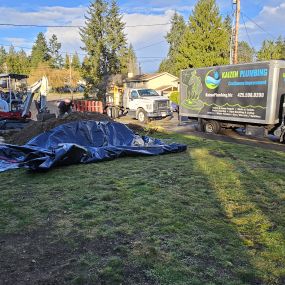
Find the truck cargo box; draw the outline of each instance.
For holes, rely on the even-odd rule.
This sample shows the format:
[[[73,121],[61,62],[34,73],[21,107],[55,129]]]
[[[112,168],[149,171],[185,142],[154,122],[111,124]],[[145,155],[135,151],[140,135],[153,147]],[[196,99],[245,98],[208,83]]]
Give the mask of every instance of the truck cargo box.
[[[203,68],[182,70],[180,81],[180,116],[238,122],[242,122],[267,125],[274,125],[279,123],[280,115],[281,101],[284,102],[285,86],[285,61],[277,60],[272,61],[244,64],[231,65]]]

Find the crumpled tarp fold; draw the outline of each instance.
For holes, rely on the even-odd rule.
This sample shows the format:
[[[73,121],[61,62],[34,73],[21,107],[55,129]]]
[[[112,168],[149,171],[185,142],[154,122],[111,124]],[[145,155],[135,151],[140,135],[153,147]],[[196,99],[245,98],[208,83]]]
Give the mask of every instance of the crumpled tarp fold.
[[[157,155],[181,152],[186,150],[186,145],[174,143],[166,144],[160,140],[144,136],[139,136],[123,124],[115,122],[78,121],[61,125],[49,131],[43,133],[35,137],[23,146],[19,146],[8,144],[4,144],[0,145],[0,172],[6,170],[24,167],[36,171],[47,170],[53,167],[81,163],[90,163],[113,159],[124,156],[153,155]]]

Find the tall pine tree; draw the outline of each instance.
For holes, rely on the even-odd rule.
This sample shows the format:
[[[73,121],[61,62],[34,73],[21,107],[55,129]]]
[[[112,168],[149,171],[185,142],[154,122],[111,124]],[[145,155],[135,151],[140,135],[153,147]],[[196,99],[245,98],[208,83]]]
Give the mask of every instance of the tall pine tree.
[[[50,63],[51,67],[56,68],[61,68],[63,65],[63,59],[61,53],[60,55],[61,43],[59,43],[56,35],[54,34],[53,34],[49,41],[49,46],[48,46],[50,58]]]
[[[20,66],[18,70],[19,70],[18,72],[22,74],[29,74],[30,70],[30,59],[27,55],[25,51],[22,48],[21,50],[17,52],[17,59],[19,63],[19,67]]]
[[[32,67],[36,67],[39,63],[43,63],[49,61],[50,58],[48,46],[44,35],[41,31],[37,36],[37,38],[32,48],[31,59],[31,63]]]
[[[108,52],[106,44],[106,27],[107,5],[105,1],[101,0],[97,0],[90,4],[89,8],[85,17],[85,27],[80,30],[81,39],[84,44],[83,50],[87,51],[87,55],[84,60],[82,67],[82,72],[83,76],[86,81],[86,91],[89,92],[97,91],[99,99],[103,99],[104,95],[106,91],[100,85],[103,79],[108,73]]]
[[[257,54],[257,57],[259,61],[269,60],[273,59],[276,60],[280,59],[284,60],[285,58],[285,42],[284,40],[280,35],[276,41],[268,40],[263,41],[262,47],[261,48]]]
[[[0,48],[0,73],[2,73],[6,72],[5,67],[6,69],[6,63],[5,65],[6,61],[7,53],[4,47],[2,45]]]
[[[81,66],[79,57],[77,53],[75,52],[72,57],[72,68],[74,68],[76,70],[80,70]]]
[[[119,11],[116,1],[112,1],[110,6],[103,0],[95,0],[89,7],[86,17],[85,26],[80,32],[82,41],[84,45],[83,49],[87,52],[87,56],[84,61],[82,67],[82,72],[87,84],[87,91],[95,90],[99,98],[104,102],[107,88],[107,84],[111,75],[123,72],[127,72],[126,63],[126,38],[123,31],[124,29],[124,24],[122,21],[122,16]]]
[[[127,53],[127,67],[128,73],[130,73],[134,75],[137,75],[139,73],[139,69],[137,61],[137,59],[134,48],[133,48],[132,44],[130,44]]]
[[[175,75],[178,75],[180,71],[179,68],[176,63],[177,63],[177,50],[180,45],[182,40],[183,40],[183,36],[185,32],[186,26],[183,16],[178,14],[179,13],[175,12],[171,20],[171,27],[170,31],[166,34],[166,39],[169,44],[169,49],[167,59],[163,60],[160,66],[160,71],[166,71]]]
[[[18,66],[17,57],[15,49],[13,45],[11,45],[8,52],[6,59],[6,60],[7,71],[10,73],[14,72],[15,74],[18,70]]]
[[[274,41],[268,40],[264,40],[261,49],[258,51],[257,56],[258,60],[261,61],[276,59],[281,59],[280,46],[279,49],[277,45]]]
[[[181,69],[192,67],[200,67],[220,65],[229,63],[229,40],[230,34],[220,14],[215,0],[199,0],[196,5],[192,14],[189,19],[189,27],[187,28],[178,50],[177,60],[178,68]]]
[[[249,63],[254,61],[255,51],[254,49],[250,47],[250,46],[247,42],[243,41],[240,41],[238,45],[238,63]]]
[[[66,53],[64,65],[64,68],[67,69],[70,67],[70,58],[69,54]]]
[[[125,24],[122,20],[122,16],[120,13],[119,8],[116,1],[112,0],[108,13],[106,20],[107,22],[106,28],[108,56],[108,72],[111,74],[127,73],[127,64],[126,60],[128,56],[127,51],[127,43],[126,36],[124,33]]]

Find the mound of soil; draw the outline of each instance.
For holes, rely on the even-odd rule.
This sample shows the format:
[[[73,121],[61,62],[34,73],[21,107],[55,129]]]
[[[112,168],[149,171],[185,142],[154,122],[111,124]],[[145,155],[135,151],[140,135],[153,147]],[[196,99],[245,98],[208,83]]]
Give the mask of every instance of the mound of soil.
[[[26,143],[31,139],[36,136],[46,131],[48,131],[58,126],[69,122],[76,121],[85,120],[108,121],[114,121],[107,116],[103,114],[97,113],[84,113],[74,112],[63,118],[53,118],[48,120],[44,122],[36,121],[31,121],[25,128],[18,132],[8,137],[5,137],[5,142],[8,143],[18,145],[22,145]]]
[[[137,133],[135,134],[139,133],[141,134],[146,132],[145,128],[137,124],[131,123],[126,123],[125,125],[129,128],[135,133]]]
[[[69,122],[76,121],[85,120],[108,121],[114,121],[106,115],[98,113],[87,113],[89,112],[84,113],[74,112],[63,118],[53,118],[48,120],[44,122],[38,121],[30,121],[25,128],[18,132],[7,135],[5,135],[5,143],[8,143],[18,145],[23,145],[25,144],[34,137],[42,133],[50,130],[58,126]],[[129,123],[127,126],[136,133],[144,133],[145,131],[143,127],[137,124]]]

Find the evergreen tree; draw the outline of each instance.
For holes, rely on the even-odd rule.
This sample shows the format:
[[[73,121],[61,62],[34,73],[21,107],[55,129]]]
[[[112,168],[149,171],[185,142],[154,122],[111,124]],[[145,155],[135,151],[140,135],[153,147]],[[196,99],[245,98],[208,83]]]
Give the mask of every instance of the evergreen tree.
[[[230,35],[225,23],[223,22],[215,0],[199,0],[196,5],[192,14],[189,19],[189,25],[178,49],[177,61],[179,69],[198,67],[221,65],[229,63],[229,39]]]
[[[95,2],[91,3],[87,12],[87,16],[85,16],[85,27],[81,29],[80,33],[82,41],[84,44],[83,50],[87,51],[87,55],[83,63],[82,68],[82,74],[86,82],[86,92],[98,91],[99,98],[103,98],[105,90],[101,88],[100,84],[103,79],[103,77],[107,75],[107,67],[108,63],[107,59],[106,34],[106,27],[107,5],[105,1],[101,0],[96,0]]]
[[[49,51],[45,37],[43,33],[41,31],[37,36],[37,38],[32,48],[31,59],[31,63],[32,67],[36,67],[39,63],[47,62],[50,58]]]
[[[232,33],[232,27],[233,29],[232,24],[232,20],[231,16],[227,15],[224,20],[224,24],[226,29],[227,30],[229,35],[233,34]]]
[[[80,70],[81,66],[79,57],[77,53],[76,52],[73,54],[72,61],[72,67],[76,70]]]
[[[238,45],[238,63],[249,63],[254,61],[255,51],[254,49],[250,47],[248,43],[244,41],[240,41]]]
[[[69,54],[66,53],[65,59],[64,68],[67,69],[70,67],[70,58]]]
[[[9,49],[9,51],[6,57],[6,65],[8,70],[7,71],[11,73],[25,74],[29,74],[30,68],[30,62],[29,58],[23,49],[18,52],[17,53],[12,45]]]
[[[19,63],[17,59],[17,55],[15,49],[13,45],[11,45],[8,52],[6,59],[7,68],[9,73],[17,73],[19,68]]]
[[[7,53],[4,47],[2,45],[0,48],[0,73],[4,73],[5,71],[5,63],[6,61]]]
[[[283,36],[279,36],[276,42],[275,41],[276,47],[276,52],[278,55],[278,59],[280,59],[284,60],[285,58],[285,42],[283,38],[281,37]]]
[[[185,32],[186,26],[183,16],[178,14],[179,13],[175,12],[171,20],[171,27],[170,31],[166,34],[166,39],[169,44],[169,49],[167,59],[166,59],[161,63],[160,67],[160,71],[166,71],[171,73],[175,75],[178,75],[180,71],[179,68],[176,63],[177,61],[177,49],[180,45],[182,40],[183,40],[183,36]]]
[[[24,74],[29,74],[30,70],[30,59],[27,55],[25,51],[22,49],[18,52],[17,53],[17,60],[19,64],[19,73]]]
[[[277,44],[273,41],[269,40],[264,40],[261,48],[257,54],[257,57],[259,61],[262,61],[274,59],[281,59],[281,57],[280,46],[278,50]]]
[[[49,41],[49,45],[48,50],[49,48],[50,62],[51,66],[55,68],[61,68],[63,65],[63,59],[61,53],[60,55],[61,43],[59,43],[56,35],[54,34],[53,34]]]
[[[128,64],[127,62],[128,73],[132,73],[133,75],[137,75],[139,73],[138,62],[137,64],[137,59],[134,48],[133,48],[132,44],[130,44],[128,50]]]
[[[224,20],[224,22],[225,28],[228,34],[228,47],[229,47],[227,51],[227,55],[226,55],[229,60],[231,56],[230,47],[232,46],[233,42],[232,33],[233,35],[233,22],[231,16],[227,15]]]
[[[168,72],[174,74],[176,73],[172,73],[170,70],[171,68],[170,59],[168,58],[166,58],[162,60],[159,67],[159,72]]]
[[[106,21],[107,25],[106,26],[107,44],[108,54],[108,72],[111,74],[127,73],[127,63],[128,55],[126,35],[124,33],[125,24],[122,20],[122,16],[120,13],[119,8],[116,1],[112,0],[107,16]]]
[[[112,1],[110,8],[104,0],[95,0],[88,8],[85,24],[87,25],[80,31],[82,41],[84,45],[83,49],[87,52],[87,56],[82,65],[82,73],[87,85],[87,91],[96,90],[98,97],[104,101],[107,89],[107,85],[110,75],[116,74],[122,72],[127,72],[126,50],[126,38],[123,32],[124,26],[116,1]]]

